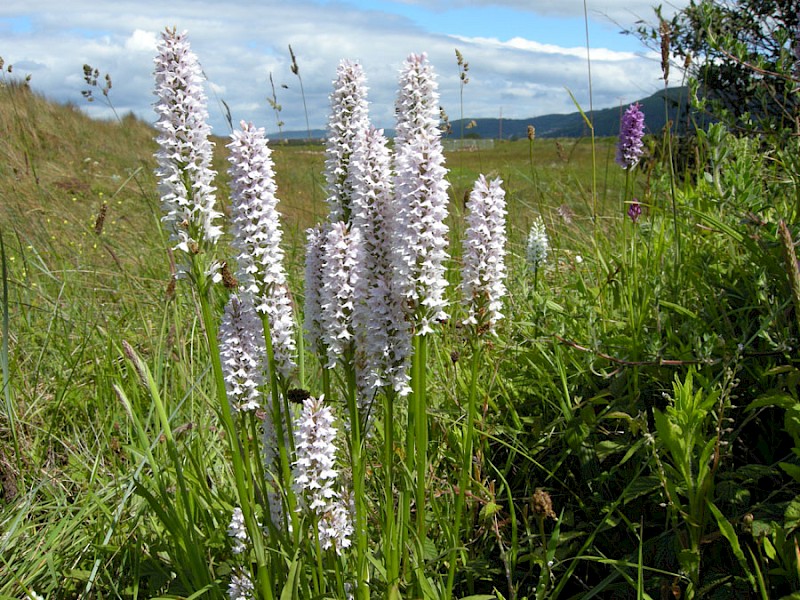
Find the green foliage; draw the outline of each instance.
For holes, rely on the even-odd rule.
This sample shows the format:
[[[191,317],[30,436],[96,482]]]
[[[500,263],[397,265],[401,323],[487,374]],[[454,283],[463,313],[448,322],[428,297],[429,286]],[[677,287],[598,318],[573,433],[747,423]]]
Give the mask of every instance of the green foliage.
[[[701,98],[701,107],[708,110],[713,119],[719,119],[734,131],[782,136],[796,128],[794,116],[798,105],[796,90],[797,80],[796,66],[797,56],[798,6],[795,0],[693,0],[667,21],[662,20],[660,5],[656,12],[659,23],[654,26],[641,26],[636,33],[646,42],[661,46],[662,54],[676,58],[686,67],[697,86],[696,92]]]
[[[666,163],[625,175],[613,165],[613,140],[598,140],[594,158],[587,140],[499,143],[492,151],[450,154],[453,284],[457,279],[464,195],[479,172],[494,172],[504,179],[510,208],[509,295],[498,334],[473,355],[454,291],[451,320],[427,348],[427,440],[424,540],[415,513],[392,513],[394,549],[379,544],[397,488],[383,485],[383,473],[394,469],[403,485],[413,480],[402,446],[386,454],[384,440],[403,435],[407,422],[377,423],[361,447],[366,566],[324,555],[308,544],[265,536],[264,555],[251,557],[276,581],[274,598],[340,597],[355,568],[366,569],[374,597],[443,597],[450,577],[455,598],[661,597],[666,593],[698,598],[792,597],[800,587],[797,532],[800,527],[800,372],[796,350],[800,336],[782,222],[793,245],[800,231],[799,141],[776,144],[742,137],[719,123],[699,134],[692,176],[677,182]],[[170,260],[159,232],[147,129],[124,132],[43,103],[28,91],[18,90],[14,100],[25,121],[4,120],[6,148],[16,149],[0,176],[11,179],[0,219],[5,312],[1,358],[5,385],[0,431],[0,594],[134,598],[224,594],[236,563],[225,531],[240,490],[231,451],[255,447],[255,424],[224,425],[206,335],[221,307],[223,290],[212,289],[205,301],[187,287],[170,288]],[[320,147],[278,146],[274,156],[288,229],[287,264],[297,305],[301,305],[302,230],[324,213],[309,187],[323,160]],[[553,253],[535,283],[524,262],[525,234],[537,215],[545,221]],[[42,140],[58,113],[64,118],[64,158]],[[98,165],[84,168],[78,155],[100,155],[100,139],[111,148]],[[105,198],[110,208],[105,229],[97,235],[92,227]],[[264,516],[263,488],[253,488],[253,518]],[[321,387],[317,364],[308,360],[307,386]],[[592,158],[608,173],[593,190]],[[643,212],[634,224],[626,214],[634,196]],[[61,187],[70,172],[79,180],[74,195]],[[144,164],[136,179],[111,180],[111,174],[131,173]],[[25,151],[39,174],[23,169]],[[390,581],[386,557],[398,557]]]
[[[719,393],[706,393],[702,388],[694,392],[692,371],[688,371],[684,382],[677,379],[673,384],[673,394],[670,403],[664,412],[654,408],[654,418],[658,442],[664,447],[663,459],[658,456],[660,452],[656,449],[656,461],[665,491],[670,511],[680,517],[688,530],[688,543],[683,543],[677,556],[682,568],[692,582],[687,591],[687,597],[693,598],[700,581],[700,543],[706,524],[706,507],[710,508],[720,522],[725,519],[713,505],[713,478],[718,465],[719,439],[711,411],[717,405]]]

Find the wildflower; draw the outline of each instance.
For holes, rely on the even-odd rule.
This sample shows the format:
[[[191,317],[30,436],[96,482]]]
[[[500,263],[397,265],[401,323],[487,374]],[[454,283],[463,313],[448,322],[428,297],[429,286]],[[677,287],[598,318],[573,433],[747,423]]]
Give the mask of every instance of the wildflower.
[[[327,351],[327,368],[334,368],[340,359],[346,364],[350,362],[354,348],[353,340],[354,336],[353,313],[355,301],[356,269],[359,232],[341,221],[332,224],[328,230],[323,250],[321,275],[322,285],[320,292],[320,323],[322,327],[322,338]]]
[[[355,510],[351,503],[340,497],[329,505],[328,509],[321,514],[319,524],[319,536],[321,548],[325,550],[334,548],[340,556],[342,551],[352,545],[353,526],[351,516]]]
[[[627,213],[632,222],[636,223],[638,219],[641,214],[642,210],[641,206],[637,199],[634,198],[630,204]]]
[[[479,331],[485,326],[492,332],[497,321],[503,317],[501,312],[502,298],[506,293],[505,281],[506,271],[504,260],[506,236],[505,218],[506,214],[505,194],[500,178],[488,182],[482,174],[477,181],[467,203],[467,228],[465,234],[463,257],[462,280],[461,286],[469,313],[466,323],[476,326]]]
[[[355,286],[356,302],[353,315],[357,351],[363,354],[363,373],[359,379],[364,389],[372,391],[390,384],[398,394],[405,395],[409,392],[407,362],[411,353],[408,324],[404,315],[403,302],[394,274],[397,261],[397,247],[393,242],[396,228],[395,219],[397,209],[391,179],[391,161],[386,139],[382,130],[372,128],[358,139],[351,166],[351,175],[353,179],[353,227],[359,230],[361,241],[358,248],[357,275]]]
[[[326,147],[325,175],[329,194],[328,201],[331,222],[342,221],[349,222],[351,218],[353,186],[355,181],[348,176],[355,145],[355,137],[369,128],[368,108],[366,94],[365,78],[361,65],[346,60],[339,63],[333,92],[330,97],[331,109],[328,125]]]
[[[539,267],[545,263],[547,258],[549,242],[544,223],[539,215],[537,216],[529,232],[526,249],[526,255],[527,261],[532,270],[537,271]]]
[[[214,209],[215,189],[212,184],[215,173],[211,168],[213,146],[209,139],[211,130],[208,124],[207,99],[202,87],[202,72],[196,56],[190,49],[185,33],[168,30],[163,33],[155,63],[156,94],[158,98],[155,108],[158,118],[156,125],[159,147],[156,156],[158,166],[156,172],[160,187],[162,205],[165,213],[162,219],[176,248],[190,255],[197,255],[211,249],[223,231],[214,221],[222,215]],[[205,274],[216,281],[219,276],[212,263]],[[186,273],[183,267],[178,273]]]
[[[284,254],[281,248],[282,232],[278,210],[272,158],[263,129],[242,121],[241,130],[231,133],[230,152],[230,167],[233,234],[233,246],[238,251],[236,276],[245,292],[254,296],[256,310],[268,319],[276,369],[284,377],[289,377],[295,367],[294,317],[283,262]]]
[[[255,591],[254,586],[247,572],[240,568],[233,572],[228,590],[230,600],[250,600],[255,598]]]
[[[231,551],[235,554],[240,554],[246,551],[247,547],[246,543],[248,539],[243,513],[240,507],[235,507],[232,514],[231,521],[227,530],[228,536],[232,538],[234,543]]]
[[[234,412],[257,410],[260,406],[260,388],[263,382],[263,373],[266,357],[266,351],[263,338],[260,334],[261,324],[252,305],[246,298],[242,299],[232,294],[226,306],[219,332],[221,362],[229,401]]]
[[[338,475],[335,465],[336,447],[334,443],[337,430],[333,427],[334,417],[330,407],[325,405],[322,398],[309,397],[303,403],[302,411],[295,423],[296,439],[296,459],[293,464],[294,488],[298,496],[305,501],[307,509],[319,519],[318,532],[321,546],[326,549],[334,546],[339,554],[343,548],[349,547],[352,528],[349,518],[349,511],[335,488]]]
[[[448,228],[444,221],[447,215],[447,190],[446,171],[438,126],[439,102],[438,86],[432,69],[424,53],[420,55],[411,54],[404,63],[399,80],[399,93],[396,105],[397,118],[395,142],[395,193],[398,199],[398,244],[400,253],[397,274],[415,322],[417,336],[432,332],[432,323],[446,319],[444,292],[446,287],[445,266]]]
[[[629,106],[622,118],[616,157],[616,162],[624,169],[633,168],[639,161],[643,153],[643,145],[642,140],[644,133],[644,115],[641,111],[638,102]]]
[[[320,298],[320,293],[322,286],[322,255],[327,234],[322,225],[313,228],[309,228],[306,232],[307,238],[305,260],[305,283],[304,324],[306,343],[322,358],[328,354],[322,336],[322,328]]]

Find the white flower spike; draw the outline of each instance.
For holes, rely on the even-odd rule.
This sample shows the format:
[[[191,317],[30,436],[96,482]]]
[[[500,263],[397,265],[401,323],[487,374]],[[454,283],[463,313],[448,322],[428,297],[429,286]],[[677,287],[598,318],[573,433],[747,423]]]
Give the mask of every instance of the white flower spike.
[[[281,247],[282,235],[271,152],[263,129],[242,121],[241,129],[233,132],[229,144],[233,235],[232,245],[238,250],[236,275],[243,290],[252,296],[257,311],[268,318],[276,369],[286,379],[294,370],[296,349],[293,310],[283,263],[284,253]]]
[[[467,203],[467,227],[464,240],[462,278],[461,288],[469,313],[466,323],[474,326],[481,333],[484,329],[493,333],[497,322],[501,317],[502,299],[506,293],[505,280],[506,208],[505,195],[500,178],[489,182],[481,175],[474,186]]]
[[[397,118],[395,144],[395,191],[398,209],[398,243],[401,254],[397,273],[412,312],[416,335],[431,333],[433,324],[446,318],[444,292],[446,287],[445,266],[448,228],[445,222],[447,215],[448,187],[439,127],[439,94],[435,76],[425,54],[411,54],[404,63],[399,80],[399,93],[396,105]]]
[[[208,124],[207,100],[203,87],[203,75],[197,57],[191,50],[185,32],[179,34],[174,30],[166,30],[162,35],[155,61],[155,93],[158,99],[155,108],[158,118],[155,126],[158,132],[157,170],[162,206],[165,213],[162,219],[177,250],[193,255],[209,251],[223,232],[216,222],[221,214],[215,210],[215,189],[212,184],[216,173],[211,169],[213,145],[209,139],[211,130]],[[216,263],[210,263],[207,274],[217,282],[220,278]],[[179,276],[186,273],[186,265],[179,265]]]

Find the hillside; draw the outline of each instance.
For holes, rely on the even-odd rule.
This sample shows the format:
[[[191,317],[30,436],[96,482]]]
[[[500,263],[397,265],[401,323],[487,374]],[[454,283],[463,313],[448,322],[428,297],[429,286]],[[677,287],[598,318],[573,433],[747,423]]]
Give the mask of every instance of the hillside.
[[[578,111],[568,114],[553,114],[525,119],[499,119],[495,118],[475,119],[475,126],[465,129],[473,119],[464,119],[465,135],[471,137],[513,139],[527,137],[527,126],[534,125],[537,137],[548,138],[574,138],[589,135],[589,129],[582,115]],[[680,123],[685,131],[687,110],[687,97],[688,89],[684,87],[675,87],[654,94],[638,101],[645,115],[646,133],[654,133],[660,131],[664,126],[668,117],[671,121]],[[621,115],[625,106],[594,110],[592,115],[586,114],[592,119],[596,137],[613,136],[618,134]],[[452,122],[452,137],[460,137],[462,120]]]
[[[13,82],[0,84],[0,178],[0,222],[5,243],[16,237],[20,246],[45,256],[71,256],[75,266],[79,258],[100,267],[114,265],[116,261],[146,263],[154,258],[142,252],[144,231],[153,231],[152,223],[159,209],[153,173],[155,145],[152,127],[132,115],[123,116],[119,121],[101,121],[88,118],[76,105],[61,105],[48,100],[25,85]],[[95,227],[101,212],[103,217],[96,233]]]
[[[134,263],[146,271],[156,263],[164,271],[167,259],[153,223],[162,217],[155,177],[156,131],[150,124],[130,114],[111,121],[91,119],[75,105],[52,102],[26,85],[12,81],[0,84],[0,206],[0,231],[7,245],[12,238],[18,238],[18,245],[46,256],[73,256],[76,263],[117,269],[118,264]],[[316,191],[324,160],[322,147],[311,150],[302,146],[288,146],[275,153],[279,190],[293,201],[283,208],[299,228],[310,226],[316,218],[315,207],[323,202]],[[227,194],[226,138],[214,137],[214,167],[220,175],[216,183],[223,208]],[[102,223],[97,223],[102,212]]]
[[[589,129],[582,115],[578,111],[568,114],[552,114],[524,119],[468,118],[451,121],[452,132],[449,137],[459,139],[463,122],[465,137],[488,139],[513,139],[527,137],[527,126],[534,125],[537,136],[543,138],[577,138],[589,135]],[[646,118],[646,132],[651,133],[659,132],[664,126],[668,118],[674,122],[680,122],[680,131],[686,131],[688,108],[687,99],[688,87],[674,87],[664,91],[660,91],[646,98],[638,100]],[[621,114],[624,107],[614,107],[594,111],[591,117],[594,124],[595,133],[597,137],[614,136],[618,134]],[[304,140],[309,138],[309,131],[287,131],[280,134],[271,134],[272,139]],[[310,133],[311,139],[322,139],[325,135],[325,129],[313,129]],[[394,130],[387,130],[387,135],[392,136]],[[469,126],[474,120],[474,126]],[[667,106],[665,111],[665,97]]]

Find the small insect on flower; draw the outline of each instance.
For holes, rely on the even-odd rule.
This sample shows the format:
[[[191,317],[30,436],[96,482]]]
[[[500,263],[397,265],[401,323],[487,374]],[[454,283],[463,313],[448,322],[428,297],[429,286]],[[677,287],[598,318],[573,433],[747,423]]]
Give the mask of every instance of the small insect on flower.
[[[300,388],[292,388],[287,391],[286,397],[289,401],[293,403],[302,405],[304,401],[311,397],[311,392],[307,390]]]

